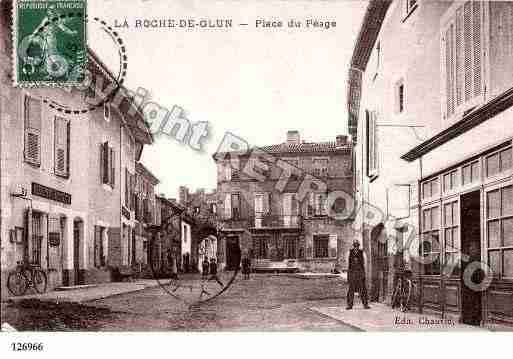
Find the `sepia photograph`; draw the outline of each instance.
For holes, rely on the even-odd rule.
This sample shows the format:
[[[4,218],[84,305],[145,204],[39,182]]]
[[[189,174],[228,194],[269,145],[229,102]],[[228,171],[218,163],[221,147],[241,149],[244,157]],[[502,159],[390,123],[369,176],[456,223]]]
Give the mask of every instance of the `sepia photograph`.
[[[25,338],[22,334],[55,333],[110,333],[136,344],[146,332],[178,340],[172,333],[225,334],[270,332],[268,341],[295,332],[295,342],[312,338],[348,341],[364,332],[407,333],[466,333],[472,335],[513,331],[513,1],[386,0],[215,0],[0,0],[0,159],[1,333],[8,355],[49,351],[50,342]],[[254,343],[253,335],[240,343]]]

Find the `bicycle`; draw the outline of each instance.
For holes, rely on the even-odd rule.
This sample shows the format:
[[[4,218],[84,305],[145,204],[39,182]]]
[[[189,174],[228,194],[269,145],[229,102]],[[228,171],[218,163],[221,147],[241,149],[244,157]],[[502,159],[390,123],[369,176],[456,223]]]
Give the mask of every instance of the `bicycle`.
[[[42,294],[46,291],[47,285],[47,277],[45,272],[39,268],[39,266],[31,264],[26,264],[19,261],[15,270],[9,273],[7,281],[7,286],[10,292],[15,296],[20,296],[25,294],[29,287],[33,287],[37,293]]]
[[[412,298],[415,292],[416,286],[411,279],[411,271],[406,270],[397,274],[398,280],[391,299],[392,308],[400,307],[400,309],[403,313],[409,309]]]

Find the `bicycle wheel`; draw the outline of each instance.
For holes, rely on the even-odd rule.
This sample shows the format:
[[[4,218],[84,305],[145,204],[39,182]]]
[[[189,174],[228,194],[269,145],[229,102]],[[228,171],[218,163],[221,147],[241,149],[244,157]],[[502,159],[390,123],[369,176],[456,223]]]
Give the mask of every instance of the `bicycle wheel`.
[[[391,300],[392,308],[395,308],[400,305],[400,297],[402,290],[402,285],[401,281],[398,281],[398,282],[392,296]]]
[[[28,286],[28,281],[25,277],[22,272],[16,271],[15,272],[11,272],[8,276],[7,283],[8,288],[12,295],[16,296],[20,296],[24,294],[27,290]]]
[[[406,285],[404,286],[402,300],[401,311],[405,312],[405,311],[409,309],[410,300],[411,298],[412,288],[412,284],[411,280],[406,280]]]
[[[37,293],[42,294],[46,291],[47,283],[47,277],[45,272],[41,270],[35,270],[31,273],[33,274],[32,283]]]

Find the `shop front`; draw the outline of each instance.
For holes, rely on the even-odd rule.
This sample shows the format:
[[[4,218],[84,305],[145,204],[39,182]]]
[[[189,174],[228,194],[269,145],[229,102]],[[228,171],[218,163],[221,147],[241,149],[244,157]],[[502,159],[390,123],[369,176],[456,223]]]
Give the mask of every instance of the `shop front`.
[[[424,311],[433,311],[447,317],[454,317],[461,322],[472,325],[513,325],[513,159],[512,142],[509,140],[490,147],[442,170],[425,177],[420,181],[419,218],[419,233],[420,241],[416,280],[419,291],[419,310]]]

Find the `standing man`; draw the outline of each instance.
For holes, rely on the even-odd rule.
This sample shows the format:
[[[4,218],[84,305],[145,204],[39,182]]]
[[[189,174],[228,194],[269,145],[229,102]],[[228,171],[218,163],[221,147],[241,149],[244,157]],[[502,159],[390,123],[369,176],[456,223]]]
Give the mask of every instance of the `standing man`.
[[[363,251],[359,248],[360,244],[358,240],[353,241],[353,248],[349,251],[348,266],[348,278],[349,286],[347,296],[347,305],[346,309],[349,310],[353,308],[354,292],[358,291],[363,305],[365,309],[369,309],[365,280],[365,276],[364,255]]]

